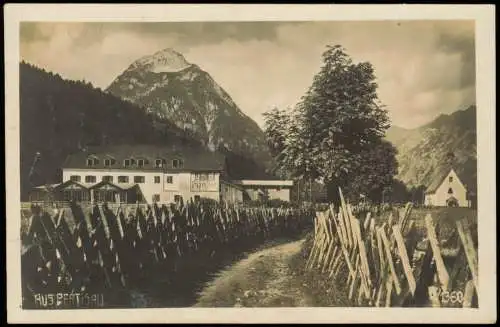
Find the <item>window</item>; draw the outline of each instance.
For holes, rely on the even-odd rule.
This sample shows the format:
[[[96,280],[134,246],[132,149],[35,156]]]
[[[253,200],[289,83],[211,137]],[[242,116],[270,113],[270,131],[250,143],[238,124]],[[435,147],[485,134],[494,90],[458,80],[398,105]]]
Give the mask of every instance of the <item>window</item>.
[[[158,168],[162,168],[163,166],[163,164],[164,160],[160,159],[156,159],[155,162],[155,167]]]
[[[98,159],[94,157],[89,157],[91,158],[87,158],[87,166],[91,167],[96,165],[100,162],[99,161]]]
[[[155,184],[159,184],[160,182],[160,176],[154,176],[154,182]]]
[[[449,182],[453,182],[453,178],[451,175],[449,178]]]
[[[138,159],[137,162],[138,167],[143,167],[145,162],[143,159]]]
[[[83,192],[79,190],[75,190],[73,193],[72,200],[79,202],[81,202],[83,198],[82,193]]]
[[[172,162],[172,167],[175,168],[182,168],[183,166],[183,161],[180,159],[173,159]]]
[[[453,194],[453,192],[452,188],[449,188],[448,190],[448,194]]]
[[[108,167],[111,166],[111,160],[109,159],[104,159],[104,166]]]
[[[159,202],[160,200],[160,195],[158,194],[153,194],[152,199],[153,202]]]
[[[129,167],[131,164],[131,160],[129,159],[125,159],[124,162],[124,167]]]
[[[74,182],[80,182],[81,180],[81,176],[76,175],[72,175],[71,177],[70,175],[70,180]]]
[[[63,191],[63,197],[64,201],[71,201],[71,192],[69,191]]]
[[[145,181],[145,177],[143,176],[134,176],[134,183],[144,183]]]
[[[87,175],[89,176],[85,176],[85,183],[95,183],[96,181],[96,176]]]
[[[128,183],[129,181],[129,177],[127,176],[118,176],[118,183]]]
[[[173,184],[173,176],[167,176],[166,179],[166,183],[169,184]]]
[[[104,182],[108,182],[112,183],[113,181],[113,176],[102,176],[102,181]]]

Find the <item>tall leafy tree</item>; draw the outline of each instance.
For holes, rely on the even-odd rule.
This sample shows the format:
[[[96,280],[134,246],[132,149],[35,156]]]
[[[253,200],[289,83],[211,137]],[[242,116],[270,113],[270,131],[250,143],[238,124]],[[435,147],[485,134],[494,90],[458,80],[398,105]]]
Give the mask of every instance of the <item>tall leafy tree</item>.
[[[319,72],[314,78],[311,86],[298,104],[292,115],[285,119],[275,113],[271,114],[274,126],[286,126],[279,139],[274,132],[270,134],[273,144],[280,144],[275,152],[280,165],[290,170],[292,175],[315,179],[319,177],[327,184],[332,201],[340,185],[349,197],[355,198],[362,194],[379,200],[382,189],[392,183],[392,178],[397,172],[396,151],[391,144],[382,140],[389,123],[387,112],[378,100],[376,79],[373,67],[369,62],[354,63],[341,46],[327,46],[323,56],[323,64]],[[287,121],[287,125],[279,123],[279,119]]]
[[[285,110],[281,110],[276,107],[271,110],[263,114],[265,121],[265,127],[264,131],[267,138],[268,144],[272,155],[275,156],[279,155],[284,149],[287,135],[287,127],[290,123],[290,119],[289,115]]]
[[[382,202],[382,193],[386,187],[391,186],[394,177],[397,173],[398,164],[396,158],[396,148],[389,142],[383,140],[376,144],[372,145],[368,150],[361,152],[353,167],[354,171],[348,185],[346,192],[352,199],[357,200],[361,193],[373,201]]]

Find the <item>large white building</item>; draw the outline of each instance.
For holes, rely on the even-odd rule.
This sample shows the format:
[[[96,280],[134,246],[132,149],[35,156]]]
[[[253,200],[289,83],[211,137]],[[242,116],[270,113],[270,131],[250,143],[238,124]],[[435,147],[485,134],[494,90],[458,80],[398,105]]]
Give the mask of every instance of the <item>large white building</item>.
[[[140,202],[153,203],[151,202],[167,203],[176,202],[181,198],[185,201],[189,199],[208,198],[218,201],[237,202],[261,199],[255,192],[265,192],[265,199],[280,199],[288,202],[293,181],[232,181],[227,174],[225,159],[220,153],[188,147],[173,147],[146,145],[120,145],[118,146],[95,147],[69,156],[62,166],[62,183],[51,187],[52,193],[57,194],[60,200],[95,201],[119,202],[131,203]],[[32,194],[31,201],[41,200],[47,192],[46,187],[39,187]]]

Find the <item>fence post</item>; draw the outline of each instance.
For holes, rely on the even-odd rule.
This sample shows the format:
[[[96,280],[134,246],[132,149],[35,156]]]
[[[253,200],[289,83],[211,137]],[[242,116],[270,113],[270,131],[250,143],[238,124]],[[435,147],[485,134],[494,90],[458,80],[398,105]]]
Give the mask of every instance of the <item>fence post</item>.
[[[473,280],[470,280],[466,283],[465,288],[464,294],[463,307],[465,308],[469,308],[472,306],[472,302],[474,293],[475,286]]]
[[[425,218],[425,222],[428,234],[429,241],[433,252],[434,260],[435,258],[436,267],[439,279],[443,287],[443,289],[447,289],[449,281],[449,276],[447,271],[441,254],[437,237],[433,224],[431,215],[427,214]]]
[[[401,292],[401,288],[400,284],[395,268],[393,260],[389,242],[385,233],[385,230],[381,229],[378,231],[380,232],[382,241],[384,245],[391,275],[396,291],[398,296]]]
[[[466,256],[467,260],[472,276],[472,280],[476,289],[476,292],[478,292],[478,263],[477,256],[469,229],[465,230],[464,226],[462,221],[457,221],[456,224],[457,228]]]
[[[411,293],[413,295],[415,294],[416,284],[411,267],[410,262],[405,244],[401,232],[400,225],[393,225],[393,232],[395,237],[401,260]]]

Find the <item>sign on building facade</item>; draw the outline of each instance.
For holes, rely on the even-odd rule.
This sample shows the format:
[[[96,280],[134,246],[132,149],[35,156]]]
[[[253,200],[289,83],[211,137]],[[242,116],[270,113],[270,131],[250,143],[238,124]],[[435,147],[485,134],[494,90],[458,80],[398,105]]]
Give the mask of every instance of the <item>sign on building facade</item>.
[[[212,173],[193,173],[195,174],[191,174],[191,192],[198,192],[217,191],[219,190],[216,178],[216,174]]]

